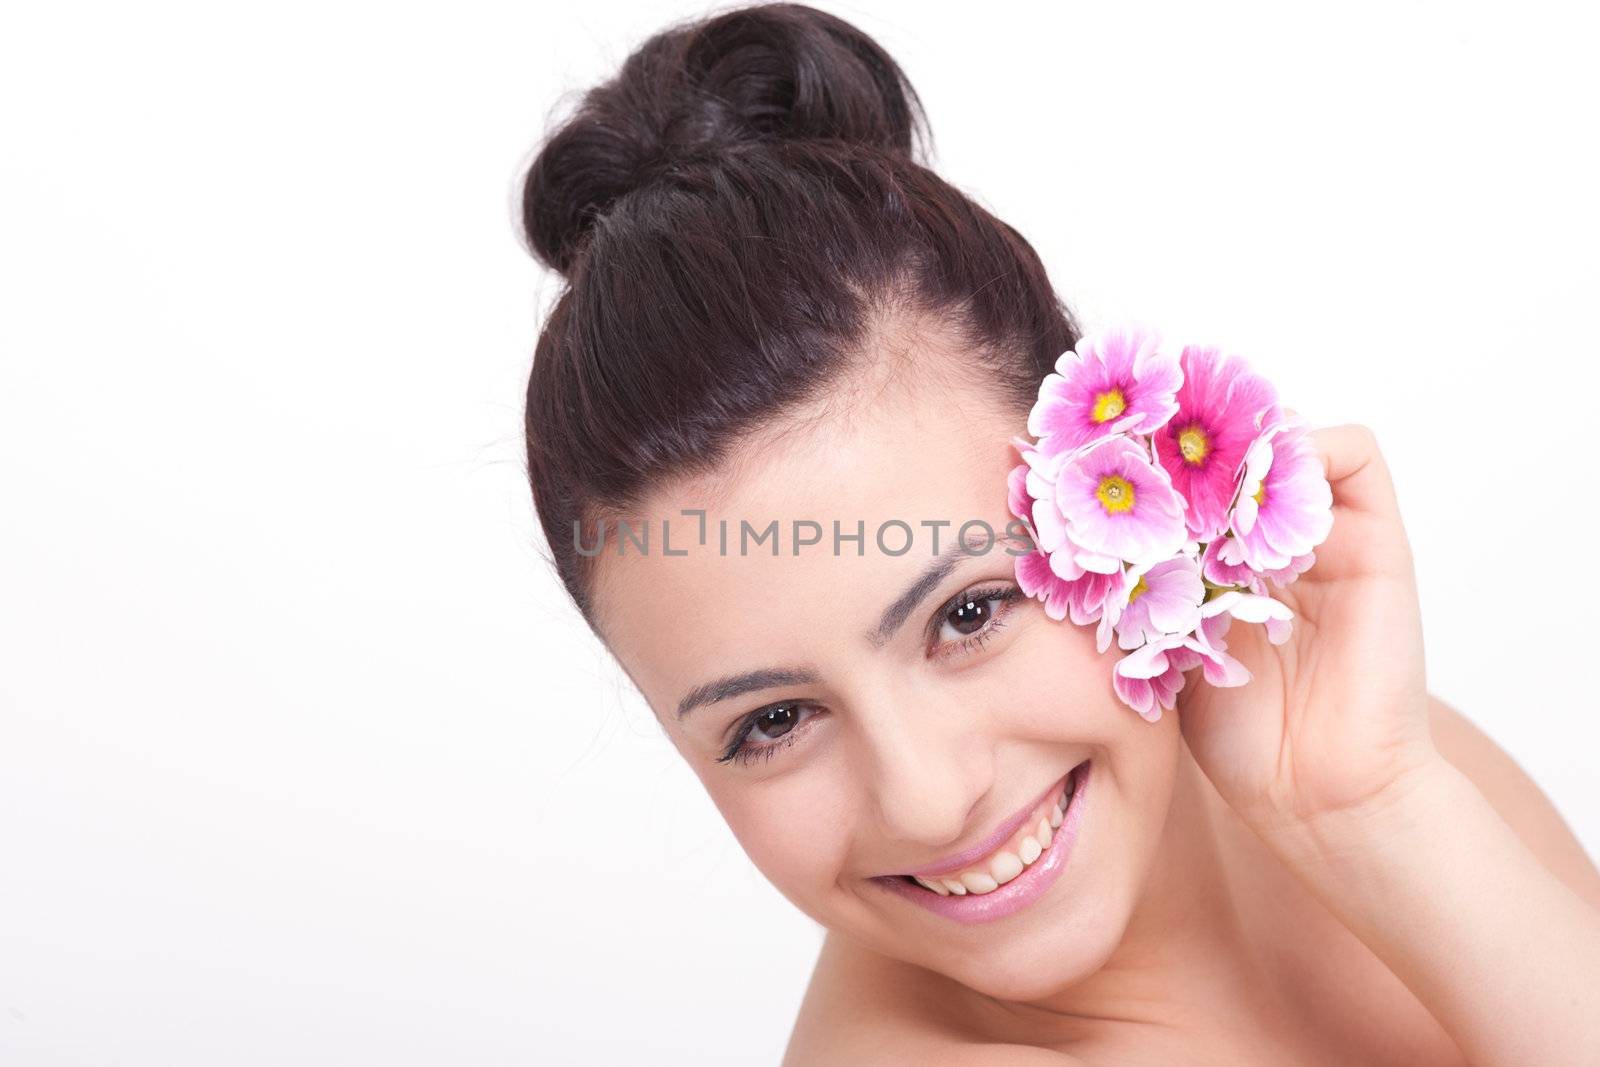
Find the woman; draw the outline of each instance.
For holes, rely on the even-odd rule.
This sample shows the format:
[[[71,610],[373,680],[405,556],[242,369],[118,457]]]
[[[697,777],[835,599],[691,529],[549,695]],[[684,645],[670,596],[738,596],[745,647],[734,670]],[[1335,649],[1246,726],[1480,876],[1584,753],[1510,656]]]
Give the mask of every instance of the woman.
[[[632,678],[758,868],[828,934],[789,1046],[788,1063],[1580,1063],[1600,1059],[1600,876],[1542,794],[1493,743],[1426,692],[1413,563],[1391,483],[1372,434],[1354,425],[1312,435],[1333,490],[1335,522],[1314,566],[1282,595],[1297,615],[1291,640],[1278,647],[1247,627],[1229,645],[1255,676],[1241,689],[1187,685],[1174,712],[1148,723],[1117,700],[1092,628],[1053,620],[1017,587],[1013,536],[977,552],[965,530],[1012,530],[1006,479],[1039,382],[1081,334],[1024,238],[914,161],[920,104],[895,63],[855,27],[808,7],[782,5],[738,10],[653,37],[544,144],[525,181],[525,227],[534,252],[569,282],[538,340],[525,423],[533,495],[560,576],[586,619]]]

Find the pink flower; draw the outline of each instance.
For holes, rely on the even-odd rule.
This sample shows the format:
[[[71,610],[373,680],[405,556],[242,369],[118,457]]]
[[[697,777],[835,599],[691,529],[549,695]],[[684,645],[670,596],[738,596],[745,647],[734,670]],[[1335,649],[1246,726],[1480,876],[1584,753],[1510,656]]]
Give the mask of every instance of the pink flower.
[[[1032,499],[1026,490],[1026,478],[1029,468],[1028,464],[1022,463],[1012,468],[1008,475],[1007,483],[1008,495],[1008,507],[1013,516],[1031,524],[1032,510]]]
[[[1227,628],[1226,618],[1236,618],[1247,623],[1261,623],[1265,625],[1269,642],[1276,645],[1286,642],[1292,631],[1293,612],[1288,606],[1268,595],[1228,590],[1207,601],[1200,609],[1200,614],[1207,620],[1218,618],[1221,624],[1209,630],[1202,627],[1203,636],[1217,649],[1225,651],[1226,645],[1221,639]]]
[[[1242,560],[1242,550],[1236,545],[1228,546],[1233,539],[1225,536],[1212,541],[1207,545],[1201,560],[1202,575],[1205,580],[1219,586],[1237,586],[1247,588],[1254,593],[1266,593],[1262,579],[1269,579],[1281,587],[1291,583],[1315,562],[1315,554],[1310,552],[1294,557],[1289,567],[1256,572],[1242,562],[1226,563],[1221,555],[1226,548],[1230,559]]]
[[[1077,625],[1086,625],[1098,621],[1108,592],[1117,580],[1116,576],[1087,572],[1072,580],[1061,579],[1052,569],[1049,558],[1042,553],[1034,552],[1017,558],[1016,574],[1019,587],[1025,595],[1043,601],[1047,616],[1058,621],[1068,616]]]
[[[1151,642],[1122,657],[1113,668],[1113,688],[1119,698],[1148,721],[1155,722],[1161,717],[1162,709],[1171,710],[1185,682],[1183,670],[1171,653],[1183,643],[1179,635],[1169,635],[1156,642]]]
[[[1036,551],[1017,557],[1015,571],[1019,587],[1025,595],[1043,601],[1047,617],[1058,621],[1069,616],[1075,624],[1082,625],[1095,622],[1100,616],[1101,606],[1117,577],[1078,569],[1076,578],[1064,578],[1059,572],[1062,568],[1071,572],[1074,547],[1063,539],[1053,554],[1038,550],[1039,540],[1035,538]],[[1027,490],[1029,465],[1025,463],[1013,468],[1008,478],[1008,504],[1012,514],[1030,524],[1029,529],[1033,532],[1032,519],[1036,502]]]
[[[1053,485],[1053,505],[1064,521],[1063,538],[1076,546],[1072,559],[1084,569],[1112,575],[1121,569],[1123,562],[1155,564],[1181,551],[1186,539],[1182,499],[1174,490],[1165,471],[1153,462],[1145,448],[1129,437],[1117,436],[1094,443],[1065,456]]]
[[[1110,585],[1102,602],[1096,636],[1097,652],[1104,653],[1109,646],[1122,610],[1127,604],[1132,585],[1136,579],[1129,568],[1107,576]]]
[[[1187,670],[1196,665],[1202,666],[1203,679],[1215,687],[1231,687],[1243,685],[1252,677],[1251,672],[1238,660],[1227,653],[1224,647],[1220,647],[1212,640],[1206,627],[1202,626],[1196,633],[1185,636],[1180,647],[1169,654],[1169,658],[1175,657],[1181,669]]]
[[[1015,572],[1019,588],[1026,596],[1043,600],[1047,616],[1058,621],[1066,617],[1068,583],[1054,574],[1051,569],[1049,555],[1038,548],[1039,539],[1032,524],[1033,498],[1026,492],[1026,477],[1030,467],[1024,463],[1013,467],[1008,476],[1008,507],[1012,514],[1027,523],[1029,535],[1035,546],[1035,551],[1016,557]]]
[[[1228,649],[1226,637],[1233,620],[1263,624],[1269,641],[1281,645],[1292,636],[1293,609],[1269,593],[1268,585],[1287,586],[1314,564],[1316,548],[1332,530],[1332,496],[1319,454],[1305,427],[1279,407],[1274,388],[1239,359],[1212,347],[1187,346],[1176,361],[1165,355],[1154,331],[1129,328],[1084,337],[1043,382],[1027,423],[1036,440],[1013,437],[1023,461],[1008,473],[1008,507],[1026,526],[1034,550],[1015,560],[1017,583],[1026,595],[1041,600],[1050,618],[1097,625],[1096,648],[1105,654],[1114,638],[1124,652],[1111,671],[1118,698],[1151,722],[1176,705],[1188,671],[1199,666],[1207,683],[1221,687],[1244,685],[1252,674]]]
[[[1224,543],[1217,556],[1225,564],[1243,563],[1256,571],[1293,571],[1299,559],[1327,538],[1332,526],[1332,495],[1322,462],[1305,430],[1296,421],[1271,425],[1254,441],[1247,453],[1244,480],[1229,520],[1233,535]]]
[[[1149,721],[1159,720],[1162,709],[1172,710],[1185,681],[1183,672],[1201,665],[1205,681],[1220,688],[1242,685],[1250,679],[1250,672],[1236,659],[1214,645],[1201,634],[1168,634],[1155,639],[1122,657],[1113,669],[1113,688],[1120,699]]]
[[[1070,582],[1067,594],[1070,617],[1075,624],[1084,625],[1095,622],[1101,617],[1103,607],[1117,580],[1117,576],[1087,571],[1080,577]]]
[[[1037,548],[1051,558],[1061,577],[1069,580],[1081,574],[1082,569],[1073,562],[1077,547],[1068,543],[1065,522],[1054,502],[1056,477],[1063,457],[1047,457],[1026,441],[1014,437],[1013,441],[1025,462],[1021,467],[1021,485],[1017,483],[1019,468],[1013,468],[1008,479],[1008,503],[1015,514],[1029,521]]]
[[[1201,559],[1202,578],[1215,585],[1248,587],[1255,591],[1255,587],[1260,581],[1260,575],[1242,562],[1224,563],[1221,558],[1222,547],[1232,538],[1220,537],[1208,542]],[[1231,554],[1237,558],[1237,551]]]
[[[1315,563],[1315,552],[1308,551],[1304,554],[1295,556],[1286,568],[1270,568],[1263,571],[1262,575],[1280,586],[1286,586],[1291,583]]]
[[[1056,490],[1055,483],[1066,454],[1046,456],[1024,440],[1015,437],[1012,442],[1019,450],[1025,462],[1021,485],[1017,485],[1018,470],[1013,467],[1008,484],[1008,501],[1014,513],[1028,520],[1038,549],[1046,556],[1055,575],[1063,581],[1072,581],[1085,575],[1085,567],[1077,561],[1083,550],[1069,536],[1065,521],[1055,501]],[[1017,511],[1025,506],[1026,515]]]
[[[1118,607],[1114,624],[1119,646],[1128,651],[1167,635],[1189,633],[1201,622],[1200,608],[1205,592],[1197,561],[1184,554],[1156,564],[1131,568],[1121,588],[1111,595],[1117,597]]]
[[[1176,396],[1178,411],[1153,437],[1157,458],[1187,502],[1186,522],[1195,540],[1210,541],[1226,529],[1228,510],[1239,487],[1245,455],[1264,423],[1272,421],[1278,399],[1269,381],[1250,371],[1243,358],[1223,356],[1218,348],[1188,345],[1179,357],[1184,381]]]
[[[1048,556],[1037,551],[1016,557],[1015,570],[1018,586],[1025,596],[1043,601],[1047,617],[1059,621],[1068,614],[1070,582],[1057,577],[1051,569]]]
[[[1160,339],[1155,332],[1133,326],[1081,337],[1075,349],[1059,356],[1055,371],[1044,377],[1026,425],[1029,433],[1040,439],[1039,448],[1048,455],[1069,451],[1115,433],[1152,434],[1179,409],[1174,398],[1183,378],[1177,362],[1159,351]]]
[[[1218,651],[1225,651],[1227,647],[1225,636],[1231,624],[1233,616],[1225,611],[1220,611],[1206,616],[1203,609],[1201,622],[1198,632],[1201,638],[1210,647]]]

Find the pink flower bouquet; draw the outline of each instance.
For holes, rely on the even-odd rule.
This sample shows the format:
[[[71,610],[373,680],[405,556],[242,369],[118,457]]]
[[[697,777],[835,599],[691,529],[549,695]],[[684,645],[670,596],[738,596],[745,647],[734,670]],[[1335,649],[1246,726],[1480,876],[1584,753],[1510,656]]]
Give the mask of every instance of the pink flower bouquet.
[[[1264,624],[1269,641],[1280,645],[1290,636],[1292,613],[1267,587],[1289,585],[1314,562],[1314,548],[1325,540],[1332,526],[1332,493],[1304,424],[1280,408],[1274,388],[1241,359],[1190,344],[1174,359],[1153,331],[1129,326],[1086,336],[1045,376],[1026,426],[1032,438],[1013,438],[1022,460],[1009,479],[1010,508],[1028,527],[1036,550],[1017,559],[1016,574],[1023,593],[1041,599],[1050,618],[1097,625],[1097,648],[1104,653],[1114,639],[1124,654],[1112,670],[1113,689],[1122,700],[1149,721],[1174,707],[1188,670],[1198,666],[1212,686],[1242,685],[1251,673],[1228,652],[1224,636],[1232,620]]]

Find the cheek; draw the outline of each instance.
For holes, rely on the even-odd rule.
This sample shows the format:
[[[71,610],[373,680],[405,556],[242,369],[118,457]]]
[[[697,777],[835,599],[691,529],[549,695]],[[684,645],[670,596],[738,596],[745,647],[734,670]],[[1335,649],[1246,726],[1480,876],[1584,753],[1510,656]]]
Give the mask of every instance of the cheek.
[[[1124,653],[1114,643],[1103,653],[1096,651],[1094,627],[1050,620],[1041,613],[1041,624],[1028,634],[1029,644],[1018,650],[1017,703],[1019,715],[1045,724],[1037,729],[1039,736],[1073,746],[1072,755],[1095,760],[1101,803],[1111,809],[1102,816],[1117,823],[1117,831],[1151,838],[1161,832],[1182,742],[1177,712],[1167,711],[1155,723],[1142,718],[1115,695],[1110,672]]]
[[[798,772],[763,781],[706,783],[709,795],[752,862],[775,887],[802,910],[811,911],[807,904],[836,885],[850,848],[855,813],[841,800],[851,795],[844,783],[830,780],[831,768],[816,764]]]
[[[1070,743],[1103,744],[1137,732],[1129,730],[1128,718],[1143,722],[1117,698],[1111,684],[1111,671],[1121,654],[1114,644],[1103,654],[1095,649],[1095,627],[1047,618],[1035,601],[1024,610],[1030,611],[999,669],[1015,726],[1041,739]]]
[[[1067,760],[1092,759],[1094,801],[1080,868],[1081,888],[1094,890],[1072,910],[1081,919],[1094,918],[1082,932],[1083,946],[1092,952],[1095,940],[1088,931],[1101,927],[1118,928],[1132,907],[1165,831],[1183,743],[1176,711],[1165,711],[1155,723],[1145,720],[1115,696],[1109,674],[1123,652],[1113,644],[1105,653],[1096,652],[1094,627],[1040,618],[1015,648],[1016,683],[1008,701],[1008,733],[1060,749]]]

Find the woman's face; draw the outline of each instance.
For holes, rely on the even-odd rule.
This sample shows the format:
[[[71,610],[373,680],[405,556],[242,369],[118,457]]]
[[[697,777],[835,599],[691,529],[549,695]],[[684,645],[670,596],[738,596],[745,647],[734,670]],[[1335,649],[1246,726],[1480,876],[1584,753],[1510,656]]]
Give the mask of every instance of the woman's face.
[[[866,388],[852,407],[750,442],[718,477],[675,485],[650,502],[648,551],[630,542],[618,557],[616,529],[609,529],[596,585],[597,616],[606,639],[758,868],[796,906],[825,927],[893,958],[924,966],[991,996],[1027,1001],[1057,991],[1100,967],[1119,941],[1145,881],[1168,810],[1179,749],[1176,715],[1148,724],[1116,699],[1109,679],[1116,648],[1097,654],[1093,627],[1049,619],[1038,601],[1019,596],[1008,546],[1007,473],[1018,460],[1009,439],[1023,430],[1023,415],[1001,412],[978,391],[921,379]],[[999,889],[981,894],[999,852],[1032,853],[1022,834],[1051,844]],[[1087,773],[1061,827],[1041,830],[1070,771],[1088,761]],[[969,553],[947,553],[968,520],[984,520],[998,537],[986,553],[982,526],[968,526]],[[942,896],[903,877],[920,871],[937,884],[974,884],[965,895]],[[795,549],[794,522],[820,542]],[[774,519],[778,538],[756,543]],[[672,555],[660,542],[666,518]]]

